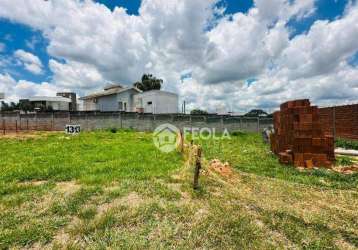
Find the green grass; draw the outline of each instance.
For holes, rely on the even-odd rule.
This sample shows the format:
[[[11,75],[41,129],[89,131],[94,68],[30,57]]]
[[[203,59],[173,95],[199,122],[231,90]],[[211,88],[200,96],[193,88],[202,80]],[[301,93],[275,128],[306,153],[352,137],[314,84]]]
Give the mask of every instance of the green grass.
[[[124,178],[145,179],[149,177],[156,177],[165,176],[172,170],[181,165],[181,159],[178,153],[164,154],[159,151],[153,146],[151,134],[122,131],[118,133],[105,132],[95,133],[84,133],[78,136],[67,136],[56,134],[48,136],[44,139],[37,138],[19,141],[17,140],[3,140],[0,144],[0,151],[3,156],[0,166],[3,174],[0,177],[0,182],[38,180],[43,180],[66,181],[74,179],[78,179],[84,182],[97,183],[107,183],[115,180],[119,178]]]
[[[289,248],[308,249],[358,249],[358,210],[357,175],[343,175],[324,170],[300,172],[292,167],[280,165],[257,134],[236,133],[230,140],[216,141],[201,141],[204,153],[203,172],[200,177],[200,190],[192,190],[193,167],[185,164],[183,157],[176,152],[168,154],[162,153],[154,147],[151,134],[131,131],[110,130],[85,133],[75,136],[66,136],[61,133],[44,134],[28,139],[0,139],[1,160],[0,165],[0,249],[16,248],[91,249],[165,249],[169,248],[188,249],[281,249]],[[235,169],[231,177],[224,177],[208,170],[206,162],[215,158],[229,162]]]
[[[349,140],[341,138],[337,138],[339,139],[336,139],[335,143],[336,147],[339,147],[347,149],[351,149],[358,150],[358,141],[356,140]]]

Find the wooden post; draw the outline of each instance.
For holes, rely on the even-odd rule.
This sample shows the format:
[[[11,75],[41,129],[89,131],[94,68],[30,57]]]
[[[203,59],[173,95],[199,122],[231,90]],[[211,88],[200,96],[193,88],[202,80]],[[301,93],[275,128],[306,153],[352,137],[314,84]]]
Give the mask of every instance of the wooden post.
[[[5,135],[6,132],[4,131],[6,131],[5,126],[5,119],[3,117],[3,134]]]
[[[27,131],[29,131],[29,119],[27,117],[27,121],[26,124],[27,122],[26,128],[27,126]]]
[[[202,151],[200,146],[197,147],[196,160],[195,165],[194,180],[193,187],[195,190],[199,188],[199,177],[201,166],[201,151]]]
[[[180,136],[179,134],[180,138],[180,152],[183,153],[184,151],[184,142],[183,131],[184,130],[180,129]]]
[[[18,131],[18,123],[16,118],[15,125],[15,130],[17,134]]]
[[[261,118],[257,117],[257,132],[260,132],[260,119]]]

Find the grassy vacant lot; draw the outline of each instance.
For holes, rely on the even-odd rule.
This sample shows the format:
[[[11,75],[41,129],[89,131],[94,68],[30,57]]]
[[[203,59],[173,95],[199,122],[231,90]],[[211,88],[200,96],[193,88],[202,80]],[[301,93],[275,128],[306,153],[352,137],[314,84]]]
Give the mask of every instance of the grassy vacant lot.
[[[202,141],[204,152],[204,164],[214,158],[229,162],[234,167],[234,173],[229,178],[204,168],[200,181],[201,189],[194,192],[191,187],[193,170],[178,153],[162,154],[152,145],[151,134],[127,131],[83,133],[74,137],[67,137],[60,133],[44,134],[25,139],[0,139],[0,248],[64,248],[73,249],[124,248],[143,249],[172,248],[191,249],[195,248],[240,249],[275,249],[279,248],[358,249],[358,206],[357,175],[343,175],[327,171],[300,172],[290,167],[279,165],[276,158],[270,154],[267,146],[263,144],[258,134],[238,134],[230,140],[220,141]]]

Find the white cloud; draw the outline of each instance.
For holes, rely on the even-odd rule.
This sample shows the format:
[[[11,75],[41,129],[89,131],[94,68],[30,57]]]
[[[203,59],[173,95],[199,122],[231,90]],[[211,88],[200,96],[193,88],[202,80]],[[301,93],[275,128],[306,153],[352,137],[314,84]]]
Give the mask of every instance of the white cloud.
[[[49,66],[54,75],[50,85],[62,89],[71,89],[83,94],[102,87],[108,81],[119,82],[129,84],[139,79],[144,72],[151,73],[165,80],[164,87],[169,90],[177,91],[190,107],[200,107],[214,111],[218,107],[224,106],[232,110],[244,110],[255,107],[273,108],[283,101],[294,98],[310,98],[317,104],[343,103],[356,100],[358,73],[357,67],[350,66],[347,61],[358,49],[358,44],[355,39],[358,35],[358,6],[351,2],[342,16],[333,21],[316,21],[308,32],[297,36],[290,40],[287,24],[292,19],[301,20],[315,13],[314,0],[254,0],[254,6],[246,14],[238,13],[226,16],[215,7],[216,0],[201,1],[185,0],[143,0],[137,17],[128,15],[123,8],[115,8],[112,12],[103,5],[91,1],[55,0],[50,1],[2,0],[0,4],[0,17],[25,24],[42,31],[49,42],[47,49],[49,55],[58,59],[49,61]],[[42,72],[42,63],[22,51],[20,58],[26,68],[33,72]],[[181,84],[180,77],[183,71],[192,73],[192,79],[187,79]],[[250,77],[258,80],[248,87],[246,81]]]
[[[26,70],[34,74],[38,75],[43,73],[43,67],[42,63],[39,58],[31,53],[20,49],[15,51],[14,55],[19,61],[19,63],[23,65]]]
[[[5,101],[8,102],[14,101],[15,102],[22,98],[26,98],[37,95],[40,96],[54,96],[58,90],[57,87],[52,84],[45,82],[39,84],[28,81],[21,80],[17,81],[7,74],[0,74],[0,92],[5,93]]]
[[[298,36],[291,40],[288,46],[283,53],[283,55],[280,67],[289,71],[292,78],[296,78],[314,76],[328,73],[334,71],[358,50],[358,45],[356,39],[358,36],[358,8],[354,7],[341,19],[332,22],[324,21],[316,21],[312,26],[308,34]]]
[[[105,84],[105,80],[101,74],[96,68],[91,65],[74,62],[69,62],[64,64],[57,61],[51,59],[49,63],[49,67],[54,74],[53,82],[55,82],[57,86],[62,88],[76,90],[79,92],[84,92],[88,93],[93,90],[103,86]]]
[[[269,24],[278,20],[287,21],[291,18],[302,19],[311,15],[315,12],[314,4],[314,0],[300,0],[296,1],[288,0],[255,0],[254,2],[258,12],[258,16],[264,23]]]

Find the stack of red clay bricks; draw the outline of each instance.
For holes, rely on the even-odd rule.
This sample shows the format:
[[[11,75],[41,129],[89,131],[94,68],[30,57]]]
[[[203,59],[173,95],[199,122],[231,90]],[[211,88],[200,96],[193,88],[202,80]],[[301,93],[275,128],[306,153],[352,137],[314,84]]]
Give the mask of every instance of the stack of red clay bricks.
[[[334,152],[334,141],[333,137],[329,135],[325,135],[321,127],[319,116],[319,110],[317,106],[310,106],[310,101],[306,99],[303,100],[299,100],[291,101],[281,104],[280,109],[281,110],[274,113],[274,126],[275,132],[271,137],[271,148],[274,153],[279,156],[280,162],[286,164],[293,164],[297,167],[304,167],[308,168],[319,167],[330,167],[335,159]]]

